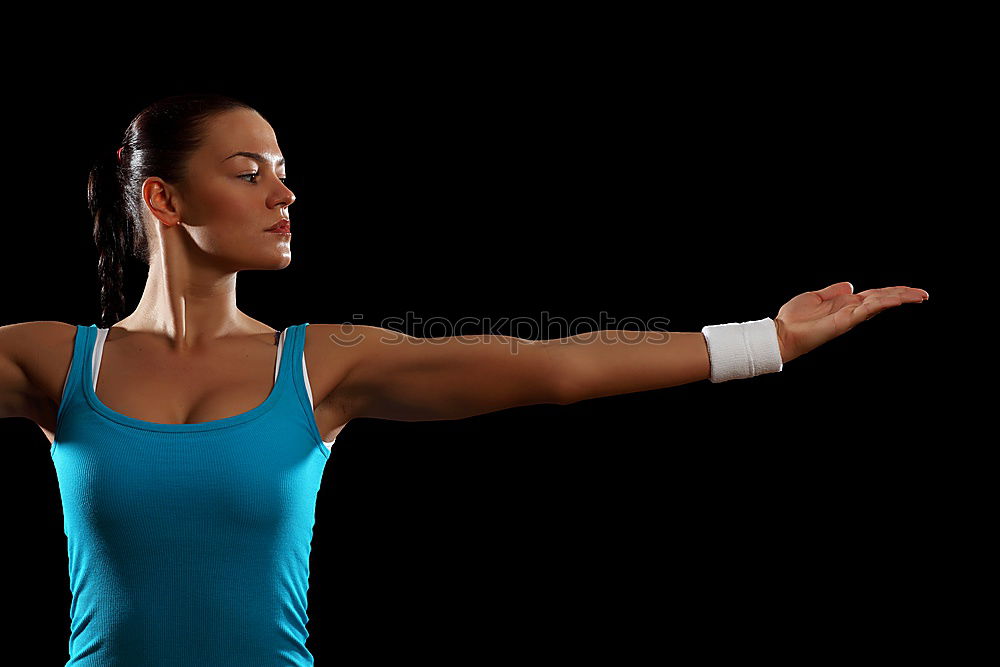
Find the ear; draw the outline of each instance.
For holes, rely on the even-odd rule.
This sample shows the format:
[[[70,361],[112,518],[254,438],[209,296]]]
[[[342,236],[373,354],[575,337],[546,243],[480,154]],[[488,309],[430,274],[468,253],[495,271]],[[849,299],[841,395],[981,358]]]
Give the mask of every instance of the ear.
[[[148,177],[143,184],[142,191],[144,204],[154,218],[166,226],[174,226],[181,222],[180,206],[180,196],[178,190],[158,177]]]

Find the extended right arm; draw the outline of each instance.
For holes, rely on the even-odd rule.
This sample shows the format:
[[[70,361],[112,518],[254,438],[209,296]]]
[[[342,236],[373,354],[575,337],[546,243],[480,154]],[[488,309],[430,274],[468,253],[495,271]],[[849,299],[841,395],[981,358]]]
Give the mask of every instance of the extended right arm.
[[[66,376],[72,352],[72,342],[77,327],[59,321],[36,321],[0,326],[0,418],[11,417],[24,417],[37,422],[52,411],[53,403],[58,407],[59,393]]]
[[[31,402],[30,397],[34,393],[34,389],[25,372],[21,361],[24,342],[30,335],[33,322],[0,326],[0,418],[11,417],[28,417],[31,411]]]

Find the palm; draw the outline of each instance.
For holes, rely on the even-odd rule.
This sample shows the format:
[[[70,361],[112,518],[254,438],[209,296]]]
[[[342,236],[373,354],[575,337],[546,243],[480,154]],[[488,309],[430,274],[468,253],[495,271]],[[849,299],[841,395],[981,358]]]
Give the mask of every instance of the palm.
[[[787,362],[850,330],[860,323],[889,308],[906,303],[917,303],[925,300],[929,295],[922,289],[901,286],[872,289],[856,293],[849,282],[839,282],[818,291],[809,291],[796,296],[781,307],[775,320],[782,360]]]

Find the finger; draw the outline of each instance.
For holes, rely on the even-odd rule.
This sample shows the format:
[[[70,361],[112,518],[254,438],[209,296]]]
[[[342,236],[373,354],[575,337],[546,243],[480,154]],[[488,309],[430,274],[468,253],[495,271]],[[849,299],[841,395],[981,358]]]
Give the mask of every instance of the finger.
[[[854,310],[852,314],[851,320],[854,325],[861,322],[870,319],[876,315],[889,308],[903,304],[902,299],[897,295],[885,295],[883,296],[870,296],[865,299],[863,303]]]
[[[853,285],[849,282],[843,281],[813,292],[819,296],[824,301],[840,295],[851,294],[853,291]]]
[[[859,324],[874,316],[874,313],[879,297],[869,297],[860,304],[853,307],[847,306],[837,311],[833,314],[833,319],[836,329],[841,332],[850,331]]]
[[[902,298],[904,302],[917,302],[928,299],[929,295],[926,290],[904,286],[887,287],[865,290],[856,294],[863,297],[888,295],[898,295]]]

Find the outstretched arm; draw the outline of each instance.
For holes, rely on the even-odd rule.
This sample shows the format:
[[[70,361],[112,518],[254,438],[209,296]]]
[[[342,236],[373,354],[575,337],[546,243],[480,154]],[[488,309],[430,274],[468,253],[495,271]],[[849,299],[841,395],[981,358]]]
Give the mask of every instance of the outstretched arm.
[[[326,400],[336,404],[346,418],[369,417],[408,421],[457,419],[524,405],[550,403],[563,405],[591,398],[665,388],[710,378],[712,360],[705,336],[700,332],[605,330],[556,339],[531,340],[495,335],[418,338],[374,326],[317,325],[332,344],[317,346],[322,364],[338,370],[328,373],[338,378]],[[824,289],[800,294],[782,307],[774,321],[778,347],[784,363],[849,330],[887,308],[926,299],[926,291],[907,287],[890,287],[853,294],[851,283],[838,283]]]
[[[708,377],[708,358],[705,341],[700,333],[598,331],[560,339],[530,340],[507,336],[489,335],[419,338],[373,326],[312,325],[320,327],[330,343],[313,347],[319,357],[314,363],[338,369],[329,374],[339,378],[325,401],[336,406],[346,419],[368,417],[407,421],[457,419],[519,406],[538,404],[565,404],[591,397],[639,391],[690,382]]]

